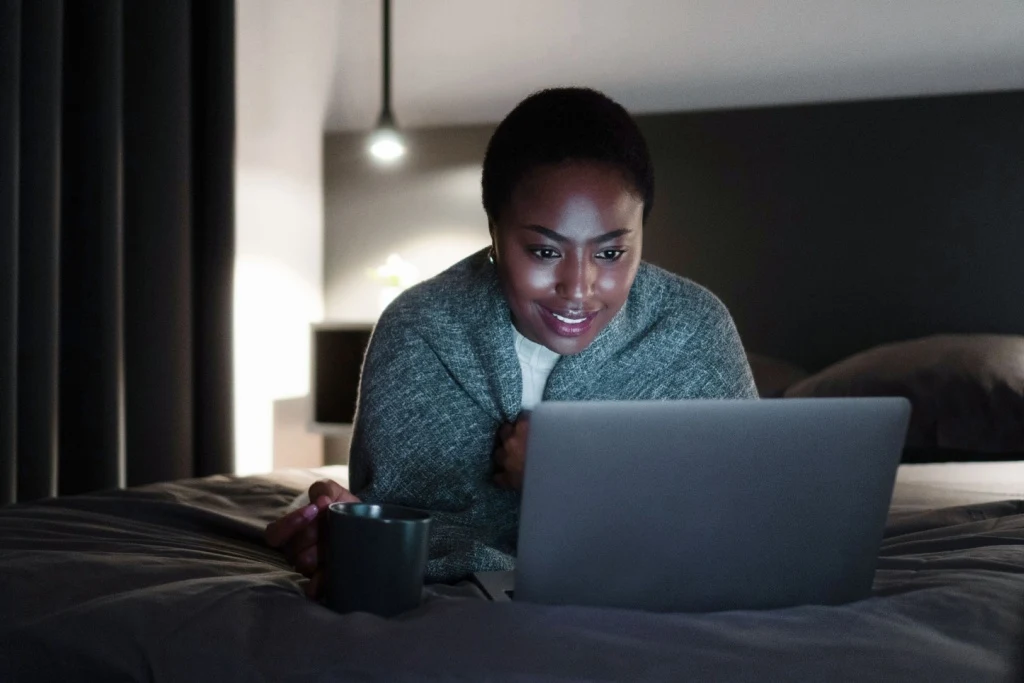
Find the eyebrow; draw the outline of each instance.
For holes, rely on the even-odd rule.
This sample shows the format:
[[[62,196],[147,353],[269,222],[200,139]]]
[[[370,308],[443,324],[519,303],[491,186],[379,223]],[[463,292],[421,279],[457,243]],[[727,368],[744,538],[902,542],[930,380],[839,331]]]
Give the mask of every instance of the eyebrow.
[[[570,242],[568,238],[548,228],[538,225],[526,225],[525,228],[541,235],[549,238],[558,243],[565,243]],[[631,229],[618,229],[588,240],[589,244],[599,244],[613,240],[631,233]]]

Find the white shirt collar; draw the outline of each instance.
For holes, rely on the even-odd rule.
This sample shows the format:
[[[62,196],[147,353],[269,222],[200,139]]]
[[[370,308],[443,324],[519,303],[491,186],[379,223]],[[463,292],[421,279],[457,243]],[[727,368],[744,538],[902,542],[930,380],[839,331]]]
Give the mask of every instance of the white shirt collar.
[[[526,338],[513,326],[516,351],[521,364],[536,368],[552,369],[561,355],[543,346]]]

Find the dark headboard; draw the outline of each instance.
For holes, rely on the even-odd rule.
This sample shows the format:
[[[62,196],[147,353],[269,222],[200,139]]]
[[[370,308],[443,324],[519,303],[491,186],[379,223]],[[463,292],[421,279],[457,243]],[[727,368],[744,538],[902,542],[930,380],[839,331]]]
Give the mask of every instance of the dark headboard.
[[[943,332],[1024,333],[1024,90],[1015,92],[650,116],[639,119],[652,147],[657,176],[657,198],[645,235],[645,258],[706,285],[728,304],[749,350],[777,356],[814,370],[849,354],[883,342]]]

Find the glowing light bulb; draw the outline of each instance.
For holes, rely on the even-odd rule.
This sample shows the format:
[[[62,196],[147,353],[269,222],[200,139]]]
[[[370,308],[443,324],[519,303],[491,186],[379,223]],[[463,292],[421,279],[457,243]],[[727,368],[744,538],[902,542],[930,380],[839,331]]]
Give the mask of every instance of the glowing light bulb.
[[[370,142],[370,152],[376,158],[384,162],[392,162],[402,157],[405,153],[405,147],[401,139],[394,130],[384,128],[376,131],[372,136]]]

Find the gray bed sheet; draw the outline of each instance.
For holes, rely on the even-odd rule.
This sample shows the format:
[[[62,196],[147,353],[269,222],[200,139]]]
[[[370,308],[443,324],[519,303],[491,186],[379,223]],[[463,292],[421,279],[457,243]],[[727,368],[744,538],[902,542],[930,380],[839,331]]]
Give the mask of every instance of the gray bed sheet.
[[[693,615],[492,603],[481,600],[469,585],[429,590],[423,607],[390,622],[366,614],[338,615],[303,597],[298,579],[279,554],[262,545],[262,530],[317,473],[293,472],[267,477],[210,477],[0,509],[0,681],[433,681],[956,681],[1019,681],[1024,653],[1024,501],[983,502],[944,509],[894,509],[886,532],[873,598],[847,606]]]

